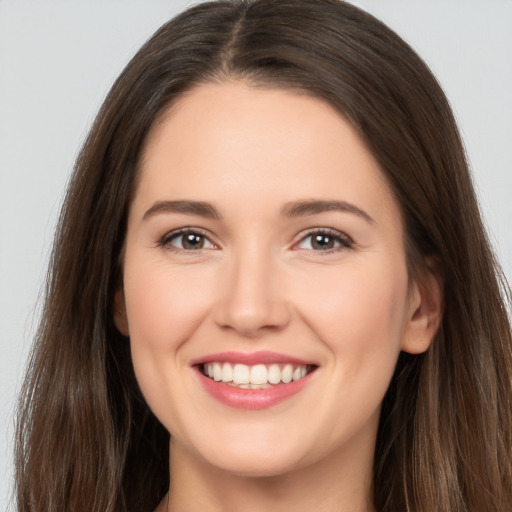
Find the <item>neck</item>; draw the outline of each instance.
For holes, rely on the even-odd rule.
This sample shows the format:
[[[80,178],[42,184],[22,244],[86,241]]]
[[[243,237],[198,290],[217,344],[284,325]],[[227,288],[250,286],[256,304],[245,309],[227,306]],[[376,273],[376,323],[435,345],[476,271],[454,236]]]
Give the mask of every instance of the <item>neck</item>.
[[[374,445],[366,445],[349,454],[342,448],[321,459],[317,463],[296,469],[280,475],[254,477],[230,473],[210,464],[178,443],[171,440],[170,468],[171,480],[170,492],[156,512],[193,512],[199,510],[206,512],[221,512],[227,510],[235,510],[239,512],[255,512],[263,510],[281,512],[313,510],[319,512],[343,511],[348,512],[374,512],[371,497],[371,481]]]

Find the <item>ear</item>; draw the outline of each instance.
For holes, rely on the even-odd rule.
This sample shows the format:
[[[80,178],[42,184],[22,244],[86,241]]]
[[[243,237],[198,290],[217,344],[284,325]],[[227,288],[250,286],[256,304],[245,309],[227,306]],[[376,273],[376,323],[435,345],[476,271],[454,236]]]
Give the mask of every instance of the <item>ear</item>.
[[[443,282],[439,268],[436,262],[433,258],[427,258],[426,267],[418,278],[411,285],[409,295],[409,308],[408,308],[401,349],[406,352],[413,354],[418,354],[426,351],[430,346],[441,324],[443,313]]]
[[[124,289],[121,284],[115,293],[114,300],[114,308],[113,317],[114,323],[119,332],[123,335],[127,337],[129,336],[129,330],[128,321],[125,302]]]

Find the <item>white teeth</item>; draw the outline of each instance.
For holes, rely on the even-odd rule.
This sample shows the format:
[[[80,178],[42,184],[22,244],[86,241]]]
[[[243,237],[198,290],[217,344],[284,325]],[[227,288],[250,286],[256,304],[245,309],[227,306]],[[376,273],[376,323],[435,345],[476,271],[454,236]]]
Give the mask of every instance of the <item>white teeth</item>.
[[[222,379],[222,372],[221,365],[218,363],[213,363],[213,377],[215,381],[221,381]]]
[[[268,385],[268,382],[264,382],[266,383],[258,384],[253,384],[255,383],[250,384],[250,388],[253,389],[260,389],[267,388],[271,387],[269,383]]]
[[[254,384],[248,383],[250,384],[244,384],[236,385],[231,382],[227,384],[233,387],[237,387],[243,389],[258,389],[269,388],[272,386],[271,385],[267,383],[263,384]]]
[[[222,367],[222,379],[220,379],[224,382],[231,382],[233,379],[233,367],[228,363],[224,363]]]
[[[268,382],[271,384],[278,384],[281,380],[281,371],[279,365],[275,364],[271,364],[269,368],[268,375]]]
[[[249,366],[242,364],[237,364],[233,365],[227,362],[222,363],[217,362],[206,363],[203,367],[203,373],[214,380],[219,381],[244,389],[257,389],[266,388],[281,383],[287,384],[304,378],[308,373],[308,366],[287,364],[283,366],[278,364],[272,364],[268,366],[264,364],[260,364]]]
[[[233,383],[237,385],[242,384],[249,384],[250,370],[248,366],[240,364],[235,364],[233,370]],[[230,363],[225,363],[228,364]]]
[[[267,370],[265,364],[258,364],[250,368],[250,382],[253,384],[263,384],[267,383]]]
[[[288,364],[283,368],[282,372],[282,376],[281,378],[284,383],[290,383],[292,380],[293,373],[293,369],[292,365]]]

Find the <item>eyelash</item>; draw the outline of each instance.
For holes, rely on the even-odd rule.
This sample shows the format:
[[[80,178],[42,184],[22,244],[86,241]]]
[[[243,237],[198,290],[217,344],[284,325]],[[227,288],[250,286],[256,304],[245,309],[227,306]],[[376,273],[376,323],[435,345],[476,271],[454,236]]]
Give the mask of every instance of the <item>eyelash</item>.
[[[332,248],[324,250],[304,249],[310,252],[319,253],[323,255],[331,254],[342,250],[352,248],[354,244],[351,238],[345,234],[332,228],[314,228],[302,234],[298,242],[294,243],[293,250],[299,250],[298,246],[309,238],[318,235],[323,236],[332,240],[339,245]],[[212,246],[216,248],[216,244],[211,241],[207,232],[199,228],[191,227],[184,227],[168,233],[163,236],[158,242],[158,246],[174,252],[183,253],[199,253],[204,250],[202,247],[198,249],[186,249],[175,246],[171,242],[181,236],[188,235],[193,235],[202,237],[209,242]]]
[[[170,232],[166,234],[159,240],[158,245],[166,249],[174,252],[197,253],[201,252],[204,249],[189,249],[181,248],[176,246],[171,243],[175,239],[185,235],[194,235],[202,237],[206,240],[211,244],[216,247],[216,246],[210,239],[207,232],[199,228],[189,227],[184,227]]]
[[[305,249],[310,252],[319,253],[323,255],[332,254],[339,251],[352,248],[354,244],[353,240],[347,235],[337,230],[330,228],[314,228],[302,234],[299,242],[295,243],[294,246],[295,248],[309,238],[318,235],[331,239],[340,245],[325,250]]]

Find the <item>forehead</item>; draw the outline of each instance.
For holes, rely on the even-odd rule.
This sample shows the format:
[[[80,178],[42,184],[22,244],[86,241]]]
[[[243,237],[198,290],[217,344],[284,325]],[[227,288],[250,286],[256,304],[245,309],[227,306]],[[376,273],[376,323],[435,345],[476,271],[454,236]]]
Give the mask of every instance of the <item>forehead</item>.
[[[164,113],[149,134],[140,164],[140,179],[137,196],[151,197],[164,194],[181,199],[191,195],[198,199],[213,201],[234,198],[247,203],[256,197],[274,198],[277,203],[315,196],[334,199],[349,199],[397,207],[379,165],[349,122],[325,101],[305,94],[288,90],[257,87],[238,82],[227,82],[201,85],[190,91]]]

